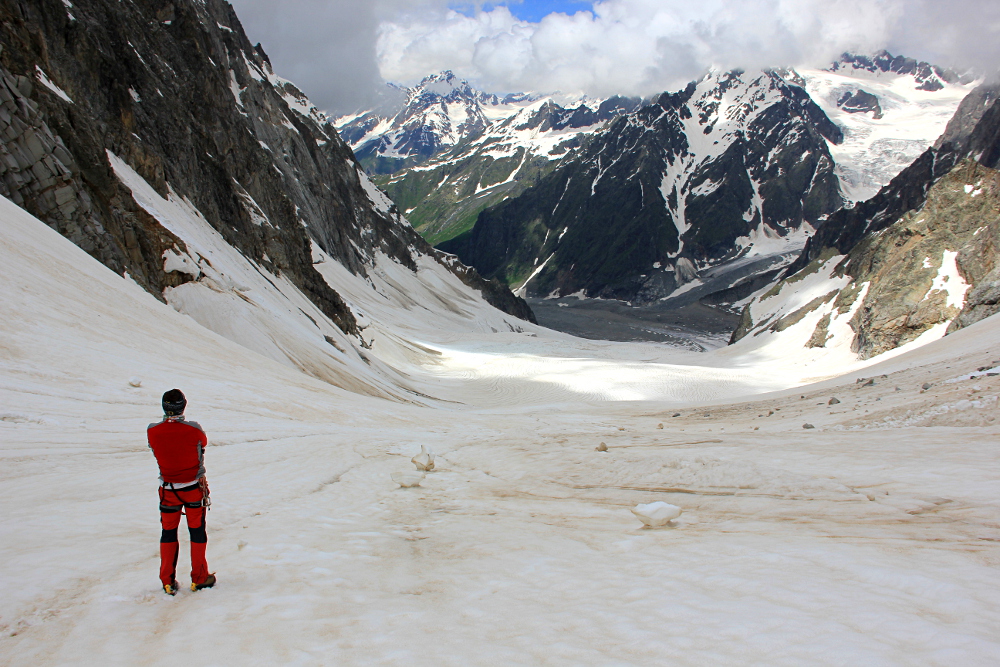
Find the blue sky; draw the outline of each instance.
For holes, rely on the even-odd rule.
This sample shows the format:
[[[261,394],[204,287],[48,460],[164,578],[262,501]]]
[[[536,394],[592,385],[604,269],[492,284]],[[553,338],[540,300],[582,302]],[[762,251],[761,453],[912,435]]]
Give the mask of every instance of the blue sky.
[[[531,22],[537,22],[550,13],[557,12],[572,14],[579,11],[592,9],[593,2],[586,0],[510,0],[506,2],[485,2],[483,8],[488,11],[496,6],[505,5],[517,18]],[[472,11],[472,3],[456,2],[451,4],[451,8],[469,15]]]

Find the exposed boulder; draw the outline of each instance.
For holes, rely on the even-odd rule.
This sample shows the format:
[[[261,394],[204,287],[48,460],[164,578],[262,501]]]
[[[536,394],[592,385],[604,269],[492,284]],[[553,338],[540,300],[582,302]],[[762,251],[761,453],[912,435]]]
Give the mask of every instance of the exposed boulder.
[[[853,92],[845,92],[843,96],[838,100],[838,106],[849,113],[862,113],[873,112],[873,119],[881,119],[883,116],[882,109],[877,96],[866,91],[860,89]]]
[[[679,507],[660,501],[647,504],[641,504],[634,507],[631,511],[647,528],[660,527],[665,526],[681,515],[682,511]]]

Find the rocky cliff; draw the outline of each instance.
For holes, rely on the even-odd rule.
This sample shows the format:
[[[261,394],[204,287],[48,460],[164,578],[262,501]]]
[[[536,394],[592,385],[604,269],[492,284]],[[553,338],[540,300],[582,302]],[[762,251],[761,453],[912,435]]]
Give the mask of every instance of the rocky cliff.
[[[813,328],[806,345],[823,348],[834,338],[831,328],[839,325],[854,351],[865,359],[926,336],[940,335],[973,323],[1000,310],[998,251],[1000,244],[1000,204],[997,167],[1000,157],[1000,88],[984,85],[968,96],[938,142],[870,200],[831,215],[826,224],[809,242],[803,253],[779,281],[762,289],[748,302],[732,341],[804,325]],[[790,300],[789,295],[803,292],[803,285],[809,285],[808,295]]]
[[[198,279],[198,271],[165,270],[165,252],[184,251],[184,243],[140,207],[112,170],[110,156],[118,156],[163,196],[189,202],[231,246],[267,272],[286,277],[346,333],[354,335],[358,330],[353,312],[313,267],[312,242],[355,274],[364,275],[382,255],[415,271],[417,255],[432,256],[492,303],[517,316],[531,319],[530,310],[503,286],[489,282],[426,244],[368,178],[332,125],[293,84],[275,75],[263,50],[250,44],[231,5],[221,0],[95,0],[23,2],[0,0],[0,105],[2,193],[48,223],[116,272],[126,273],[161,300],[165,288]]]

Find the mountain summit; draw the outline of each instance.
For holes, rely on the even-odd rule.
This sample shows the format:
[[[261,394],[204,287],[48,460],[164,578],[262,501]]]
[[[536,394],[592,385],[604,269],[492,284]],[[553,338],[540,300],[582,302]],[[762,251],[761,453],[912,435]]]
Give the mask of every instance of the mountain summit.
[[[468,82],[457,78],[450,70],[424,78],[417,86],[410,89],[402,88],[390,84],[387,94],[387,103],[381,107],[335,121],[342,138],[351,145],[359,159],[381,172],[391,172],[410,164],[421,162],[468,137],[479,135],[490,123],[484,111],[485,107],[499,104],[498,98],[472,88]]]
[[[439,243],[470,229],[480,211],[520,192],[554,167],[562,157],[617,116],[635,109],[641,104],[638,99],[615,97],[605,100],[524,93],[498,95],[481,91],[447,71],[427,77],[411,89],[390,85],[385,91],[385,102],[374,109],[335,120],[339,132],[378,183],[406,213],[413,224],[431,243]]]

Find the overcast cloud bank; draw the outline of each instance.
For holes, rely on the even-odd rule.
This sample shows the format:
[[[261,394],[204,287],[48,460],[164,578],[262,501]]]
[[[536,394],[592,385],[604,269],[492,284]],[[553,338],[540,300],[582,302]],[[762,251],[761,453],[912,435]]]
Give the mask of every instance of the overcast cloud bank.
[[[948,67],[994,71],[1000,66],[1000,4],[991,0],[737,0],[606,0],[594,3],[594,11],[549,15],[536,24],[516,19],[505,6],[468,16],[448,9],[445,0],[294,0],[278,3],[261,0],[233,0],[253,40],[262,40],[279,73],[297,82],[321,107],[344,112],[368,105],[384,80],[409,84],[446,68],[494,92],[535,91],[577,93],[646,95],[679,88],[711,67],[742,68],[828,64],[843,52],[870,53],[883,48]]]

